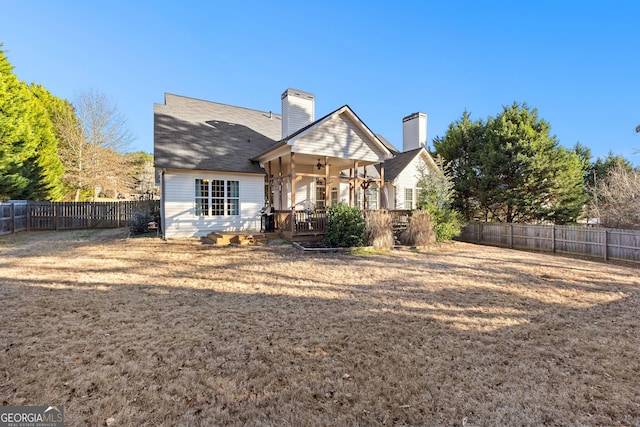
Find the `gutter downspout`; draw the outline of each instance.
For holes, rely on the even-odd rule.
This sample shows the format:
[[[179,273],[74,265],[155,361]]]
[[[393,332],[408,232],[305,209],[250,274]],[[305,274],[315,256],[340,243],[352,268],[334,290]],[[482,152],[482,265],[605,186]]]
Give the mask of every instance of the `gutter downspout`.
[[[165,205],[166,197],[165,178],[166,168],[162,168],[161,171],[160,181],[161,187],[161,199],[160,208],[161,234],[161,238],[166,241],[166,228]]]

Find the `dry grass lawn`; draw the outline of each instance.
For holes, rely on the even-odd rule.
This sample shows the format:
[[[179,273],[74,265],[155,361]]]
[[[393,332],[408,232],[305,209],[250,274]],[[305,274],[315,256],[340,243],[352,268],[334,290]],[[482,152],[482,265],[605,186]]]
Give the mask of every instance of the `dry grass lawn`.
[[[285,246],[218,248],[192,240],[128,239],[124,230],[27,233],[0,237],[0,397],[2,405],[65,405],[67,426],[104,425],[128,426],[221,425],[276,426],[353,426],[408,425],[417,426],[640,425],[640,270],[588,261],[458,243],[427,253],[399,251],[379,255],[306,254]]]

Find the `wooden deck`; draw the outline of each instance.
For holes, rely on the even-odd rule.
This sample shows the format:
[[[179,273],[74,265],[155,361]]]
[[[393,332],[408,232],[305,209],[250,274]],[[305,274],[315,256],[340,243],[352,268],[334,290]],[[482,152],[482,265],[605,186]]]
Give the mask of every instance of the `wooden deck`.
[[[246,231],[232,232],[213,232],[208,235],[207,239],[217,245],[251,245],[266,244],[269,240],[284,239],[293,242],[317,242],[323,240],[326,234],[326,210],[318,210],[314,211],[296,211],[294,215],[295,227],[291,225],[291,211],[276,211],[275,216],[275,232]],[[392,216],[392,225],[395,231],[401,230],[407,227],[411,213],[410,211],[388,211]]]

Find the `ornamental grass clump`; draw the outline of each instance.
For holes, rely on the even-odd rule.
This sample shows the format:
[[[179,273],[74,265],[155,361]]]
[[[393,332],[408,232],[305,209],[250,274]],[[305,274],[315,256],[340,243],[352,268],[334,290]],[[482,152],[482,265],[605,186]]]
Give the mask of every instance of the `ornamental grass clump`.
[[[390,214],[386,211],[371,211],[367,214],[365,235],[365,239],[369,245],[377,249],[389,250],[393,248],[395,241],[392,226],[392,219]]]
[[[434,225],[431,219],[429,212],[425,210],[414,210],[409,222],[408,228],[401,234],[400,239],[403,244],[411,246],[423,247],[435,244],[436,240],[436,235],[434,229]]]

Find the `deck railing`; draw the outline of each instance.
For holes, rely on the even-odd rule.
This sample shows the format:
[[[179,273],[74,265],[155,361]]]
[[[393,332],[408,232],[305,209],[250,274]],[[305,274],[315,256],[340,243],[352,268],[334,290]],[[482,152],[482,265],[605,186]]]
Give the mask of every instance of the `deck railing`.
[[[314,234],[315,235],[326,233],[327,221],[327,211],[323,209],[318,210],[297,210],[293,213],[295,234],[302,235]],[[394,231],[400,231],[406,229],[409,223],[411,215],[411,210],[388,210],[387,212],[391,215],[392,221],[392,226]],[[275,223],[276,229],[288,233],[292,231],[292,225],[291,223],[292,215],[291,211],[275,211]],[[365,217],[368,213],[364,212]]]
[[[326,210],[304,210],[300,211],[295,211],[295,231],[298,233],[313,233],[317,234],[326,232]]]

